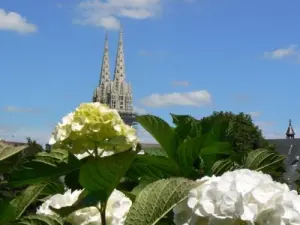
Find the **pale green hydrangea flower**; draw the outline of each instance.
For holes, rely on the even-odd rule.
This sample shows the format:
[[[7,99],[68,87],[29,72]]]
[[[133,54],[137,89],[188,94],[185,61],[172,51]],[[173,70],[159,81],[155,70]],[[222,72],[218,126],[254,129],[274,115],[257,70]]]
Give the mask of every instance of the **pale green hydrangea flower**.
[[[63,118],[61,123],[58,124],[52,134],[49,144],[58,147],[66,149],[75,154],[81,154],[90,149],[100,148],[106,150],[117,152],[123,151],[131,148],[135,149],[137,142],[136,130],[130,126],[126,125],[118,113],[116,109],[111,109],[107,106],[100,103],[82,103],[74,112],[70,113]]]

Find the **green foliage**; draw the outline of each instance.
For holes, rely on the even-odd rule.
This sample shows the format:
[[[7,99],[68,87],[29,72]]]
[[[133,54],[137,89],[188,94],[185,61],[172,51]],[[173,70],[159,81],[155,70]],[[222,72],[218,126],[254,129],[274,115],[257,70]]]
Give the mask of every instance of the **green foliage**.
[[[125,221],[125,225],[154,225],[179,202],[183,200],[187,197],[189,190],[196,185],[200,185],[193,181],[182,178],[171,178],[157,181],[147,186],[140,192],[130,210]]]
[[[0,217],[3,222],[9,222],[17,220],[23,213],[30,204],[35,201],[40,194],[46,186],[46,184],[41,184],[39,185],[29,186],[29,187],[25,189],[22,193],[4,206],[0,213]]]
[[[133,161],[136,153],[130,150],[129,151],[123,152],[106,157],[100,158],[92,158],[83,165],[80,170],[79,181],[84,188],[90,192],[98,192],[101,197],[101,201],[106,201],[116,186],[117,186],[121,179],[126,173]]]
[[[16,225],[63,225],[64,223],[63,219],[59,217],[55,216],[50,216],[38,215],[34,214],[32,215],[26,216],[21,219],[21,220],[16,223]]]
[[[175,130],[178,134],[182,142],[187,139],[189,139],[200,136],[201,134],[202,129],[200,121],[199,121],[192,117],[188,115],[179,115],[171,114],[172,118],[173,118],[173,122],[176,126]]]
[[[281,166],[283,162],[286,157],[275,152],[267,149],[257,149],[248,153],[244,167],[253,170],[262,171],[266,173],[272,174],[275,171]]]
[[[58,178],[69,173],[80,169],[81,163],[77,158],[66,150],[58,149],[54,149],[50,152],[41,152],[36,155],[32,160],[24,164],[23,167],[13,173],[10,182],[10,184],[17,187],[27,185],[45,182],[49,183]]]
[[[182,143],[179,147],[177,151],[177,160],[178,164],[182,169],[183,173],[187,176],[193,171],[194,165],[195,160],[198,158],[203,146],[204,140],[202,137],[194,137]]]
[[[285,157],[280,155],[274,151],[274,146],[269,145],[263,138],[260,130],[254,125],[250,116],[242,113],[236,115],[230,112],[215,112],[210,116],[198,120],[188,115],[179,115],[171,114],[175,126],[173,127],[159,117],[148,115],[138,116],[137,120],[157,141],[162,147],[143,149],[144,154],[136,154],[141,150],[139,143],[136,152],[129,150],[104,157],[91,155],[81,160],[71,153],[63,149],[53,149],[48,152],[43,151],[42,147],[29,138],[27,146],[13,147],[0,143],[0,171],[5,179],[0,180],[0,225],[24,224],[59,225],[66,224],[64,220],[70,213],[83,208],[101,204],[101,215],[103,217],[106,203],[113,190],[118,189],[131,199],[133,203],[126,220],[126,225],[135,225],[173,224],[171,209],[179,202],[185,199],[190,189],[196,185],[202,185],[193,181],[207,175],[221,175],[225,172],[240,168],[248,168],[252,170],[260,170],[271,175],[277,179],[282,175],[283,161]],[[42,201],[58,193],[64,193],[66,187],[72,190],[84,189],[78,199],[73,205],[57,209],[49,207],[61,217],[50,217],[33,214]],[[110,148],[116,145],[119,138],[110,140]]]
[[[231,171],[235,168],[235,166],[234,162],[230,159],[226,158],[228,159],[222,159],[215,162],[212,167],[212,173],[217,176],[219,176],[223,174],[224,172]]]
[[[144,151],[145,155],[156,156],[161,156],[168,157],[168,156],[164,150],[160,148],[145,148]]]
[[[173,176],[180,176],[181,174],[180,168],[178,167],[176,163],[172,161],[165,157],[159,156],[138,155],[134,160],[130,168],[126,174],[126,177],[128,177],[134,180],[142,179],[147,180],[154,180],[172,177]]]
[[[150,133],[158,142],[161,146],[166,152],[168,156],[172,159],[176,159],[175,152],[176,146],[177,148],[179,138],[177,134],[174,129],[170,125],[160,118],[155,116],[149,115],[145,115],[141,116],[137,116],[137,122],[138,122],[142,125],[144,129]]]
[[[202,134],[208,133],[212,130],[214,130],[218,133],[218,137],[219,141],[224,141],[228,142],[232,144],[233,150],[238,151],[246,151],[258,148],[263,148],[267,147],[267,143],[264,139],[262,135],[261,130],[256,126],[254,124],[250,116],[244,113],[234,114],[230,112],[226,112],[220,111],[222,112],[215,112],[210,116],[202,118],[200,121],[202,128]]]
[[[27,148],[29,147],[27,145],[19,146],[13,146],[6,144],[2,142],[0,142],[0,161],[2,161],[9,158],[10,157],[11,157],[16,154],[22,151]]]

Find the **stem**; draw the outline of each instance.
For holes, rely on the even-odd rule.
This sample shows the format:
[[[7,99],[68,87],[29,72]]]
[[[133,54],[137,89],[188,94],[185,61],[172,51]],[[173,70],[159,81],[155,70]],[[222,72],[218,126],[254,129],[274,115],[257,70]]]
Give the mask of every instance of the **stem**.
[[[94,149],[95,158],[99,157],[98,156],[98,149],[96,143]]]
[[[101,204],[100,212],[101,218],[101,225],[106,225],[106,211],[105,213],[106,209],[106,202],[102,203]]]

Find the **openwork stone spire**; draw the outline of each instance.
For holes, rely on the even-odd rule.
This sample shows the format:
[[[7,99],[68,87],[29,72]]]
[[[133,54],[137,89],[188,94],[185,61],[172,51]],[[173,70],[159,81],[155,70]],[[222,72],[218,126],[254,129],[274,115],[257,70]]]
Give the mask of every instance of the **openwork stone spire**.
[[[99,86],[100,86],[102,82],[109,82],[110,80],[110,73],[109,56],[108,38],[108,34],[106,32],[105,39],[104,50],[103,55],[101,71],[100,75]]]
[[[116,81],[114,80],[118,81],[125,80],[125,68],[124,55],[123,38],[123,29],[121,28],[119,33],[119,37],[117,53],[115,64],[114,79],[112,80]]]
[[[295,134],[294,129],[293,129],[291,120],[289,120],[289,125],[286,132],[286,138],[289,139],[294,139]]]
[[[107,35],[106,33],[105,41],[103,58],[99,84],[96,88],[93,95],[93,102],[99,102],[103,104],[107,104],[111,108],[117,109],[119,113],[122,118],[127,124],[132,125],[135,123],[135,118],[136,114],[133,112],[132,95],[132,90],[130,84],[126,82],[125,77],[124,49],[123,48],[123,31],[121,28],[119,35],[118,47],[117,52],[114,74],[114,78],[112,81],[110,78],[109,56],[108,51],[108,44]]]

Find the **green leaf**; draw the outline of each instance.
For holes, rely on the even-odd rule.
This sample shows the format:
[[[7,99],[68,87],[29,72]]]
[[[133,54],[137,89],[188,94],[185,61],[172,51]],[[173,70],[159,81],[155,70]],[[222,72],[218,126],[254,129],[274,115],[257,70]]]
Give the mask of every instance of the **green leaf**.
[[[214,163],[211,170],[212,170],[212,174],[217,175],[215,176],[219,176],[221,175],[225,172],[230,171],[234,168],[234,166],[233,162],[229,159],[221,159],[223,160],[219,160]]]
[[[0,217],[2,221],[6,221],[8,222],[13,221],[19,218],[30,204],[34,202],[38,197],[47,185],[48,184],[42,184],[38,185],[35,185],[27,187],[22,193],[11,201],[9,203],[4,210],[1,210],[0,215]]]
[[[51,196],[57,194],[63,194],[65,192],[65,188],[64,184],[58,181],[54,181],[52,182],[47,184],[47,185],[43,190],[41,193],[42,196]]]
[[[141,116],[137,116],[137,122],[141,124],[143,128],[151,134],[165,151],[171,159],[175,159],[176,157],[175,152],[178,145],[179,139],[178,135],[172,127],[166,122],[160,118],[155,116],[149,115],[143,115]]]
[[[130,209],[125,222],[125,225],[154,225],[178,203],[186,198],[190,189],[201,184],[194,181],[189,180],[182,178],[171,178],[157,181],[145,187],[142,192],[138,195],[135,201]]]
[[[196,119],[191,116],[187,115],[179,115],[171,114],[172,118],[173,118],[173,122],[176,126],[175,130],[181,138],[181,141],[185,141],[183,140],[188,139],[200,136],[201,134],[201,125],[200,121]]]
[[[233,153],[231,144],[226,142],[215,142],[205,147],[201,150],[200,155],[216,154],[223,155],[229,155]]]
[[[79,181],[79,177],[80,171],[78,170],[74,171],[73,171],[65,176],[65,183],[68,188],[72,190],[72,191],[77,190],[83,189],[84,188],[80,185]]]
[[[49,216],[34,214],[22,218],[17,224],[22,225],[63,225],[64,223],[63,219],[56,216]]]
[[[168,178],[172,176],[180,176],[181,174],[180,169],[177,165],[176,163],[165,157],[157,156],[137,155],[132,164],[130,168],[126,174],[126,176],[134,180],[140,179],[153,180]]]
[[[272,172],[273,171],[277,168],[283,165],[283,162],[286,157],[283,155],[278,154],[277,152],[266,149],[257,149],[249,152],[249,154],[248,154],[245,162],[244,167],[253,170],[262,171],[267,172],[268,171]]]
[[[189,174],[190,174],[193,169],[194,165],[194,163],[198,157],[201,150],[203,146],[204,141],[203,137],[196,137],[182,143],[179,147],[177,151],[177,161],[180,167],[182,172],[187,176]]]
[[[156,156],[161,156],[168,157],[168,156],[164,150],[160,148],[145,148],[147,149],[143,149],[143,150],[145,154],[145,155]]]
[[[41,152],[37,154],[33,160],[23,165],[23,168],[13,173],[10,182],[10,184],[17,187],[30,184],[34,184],[44,182],[51,182],[59,177],[67,174],[73,171],[79,170],[81,165],[81,161],[77,159],[74,155],[65,150],[58,149],[54,149],[49,152]]]
[[[0,161],[7,159],[12,156],[26,149],[27,147],[28,149],[28,145],[16,146],[9,145],[2,142],[0,142]]]
[[[100,158],[95,159],[91,159],[84,164],[82,166],[80,170],[79,180],[80,184],[90,192],[94,192],[101,193],[102,199],[100,200],[104,201],[108,198],[113,190],[119,183],[121,179],[126,173],[133,161],[136,154],[135,152],[129,150],[129,151],[122,152],[111,156]]]

